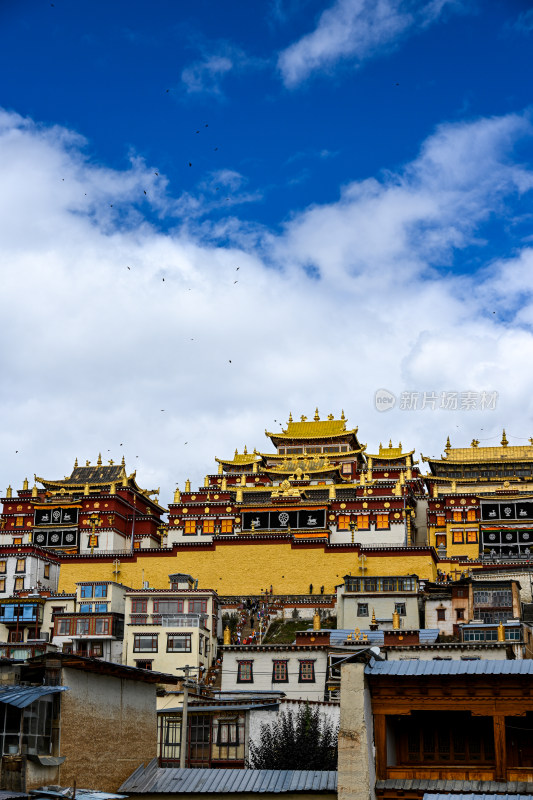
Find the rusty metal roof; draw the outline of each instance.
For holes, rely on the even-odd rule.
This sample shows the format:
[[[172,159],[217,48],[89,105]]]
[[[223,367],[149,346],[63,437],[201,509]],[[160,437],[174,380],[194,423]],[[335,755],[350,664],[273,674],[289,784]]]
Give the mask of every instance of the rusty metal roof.
[[[157,766],[157,759],[153,759],[146,767],[142,765],[120,786],[118,791],[138,794],[177,793],[235,793],[248,792],[261,793],[310,792],[337,792],[337,771],[263,770],[241,769],[225,769],[161,768]]]

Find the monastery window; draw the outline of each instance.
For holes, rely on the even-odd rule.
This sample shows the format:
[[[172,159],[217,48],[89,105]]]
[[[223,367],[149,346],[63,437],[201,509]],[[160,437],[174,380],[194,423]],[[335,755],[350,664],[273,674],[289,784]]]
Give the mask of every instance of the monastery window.
[[[216,737],[216,742],[218,746],[239,746],[239,731],[238,718],[236,717],[230,720],[218,720],[218,729]]]
[[[350,530],[350,523],[351,519],[350,515],[339,515],[337,519],[337,526],[338,530]]]
[[[376,529],[389,529],[389,514],[378,514],[376,518]]]
[[[5,578],[0,578],[0,593],[1,593],[5,592],[6,580]]]
[[[322,451],[327,453],[330,452],[338,452],[341,450],[340,449],[338,445],[336,446],[324,446]]]
[[[457,621],[464,620],[465,618],[464,613],[465,609],[463,608],[457,608],[456,611],[456,615]]]
[[[452,518],[453,522],[461,522],[462,520],[462,512],[460,511],[454,511],[452,514]]]
[[[315,677],[314,660],[299,660],[299,682],[315,682]]]
[[[466,533],[467,539],[467,543],[477,543],[478,541],[478,534],[477,530],[467,530]]]
[[[107,597],[107,585],[105,584],[96,584],[94,587],[94,597],[97,598],[103,598]]]
[[[318,453],[322,452],[322,447],[318,446],[308,446],[305,448],[305,452],[310,454],[313,453]]]
[[[60,619],[62,620],[57,620],[56,625],[56,635],[63,636],[70,635],[71,619]]]
[[[110,621],[109,618],[104,618],[100,619],[94,619],[94,631],[95,635],[105,635],[109,634],[109,625]]]
[[[195,520],[188,519],[184,521],[184,534],[188,535],[192,535],[196,534],[196,520]]]
[[[158,634],[136,634],[134,637],[133,652],[158,652]]]
[[[439,712],[421,712],[405,721],[404,729],[407,736],[403,736],[401,761],[436,764],[441,763],[448,764],[490,762],[494,760],[493,734],[492,725],[487,726],[482,718],[473,718],[466,714]],[[435,721],[440,715],[441,721]]]
[[[272,682],[288,682],[288,660],[273,660]]]
[[[78,619],[76,622],[76,635],[88,635],[90,626],[90,619]]]
[[[108,608],[108,603],[99,602],[94,604],[94,612],[101,613],[106,612]]]
[[[93,589],[92,585],[82,585],[81,587],[80,594],[81,598],[92,598],[93,594]]]
[[[92,603],[81,603],[79,609],[80,613],[91,613],[92,611]]]
[[[446,619],[446,609],[442,608],[438,608],[437,611],[437,621],[445,621]]]
[[[474,509],[469,509],[467,512],[467,521],[476,521],[476,510]]]
[[[357,606],[357,616],[360,617],[367,617],[369,616],[368,609],[368,604],[366,603],[358,603]]]
[[[352,467],[351,464],[347,463],[344,463],[342,466],[342,473],[344,474],[351,475],[352,471]]]
[[[203,521],[203,534],[212,534],[214,533],[215,521],[214,519],[206,519],[204,520]]]
[[[132,599],[131,604],[131,613],[146,613],[147,609],[147,598],[135,598],[137,599]]]
[[[191,634],[173,633],[169,633],[167,636],[167,652],[191,652]]]
[[[299,454],[303,453],[303,448],[301,447],[288,447],[286,450],[287,454]]]
[[[24,588],[24,579],[22,578],[16,578],[15,581],[14,586],[14,590],[17,591],[22,591]]]
[[[152,670],[153,660],[136,660],[135,663],[136,667],[140,669],[151,670]]]
[[[357,517],[357,526],[358,530],[368,530],[370,526],[369,523],[369,516],[367,515],[359,514]]]
[[[249,683],[253,682],[253,661],[249,660],[245,661],[238,661],[237,679],[237,683],[245,682]]]
[[[198,600],[189,600],[188,607],[189,613],[207,613],[207,600]]]
[[[382,583],[382,590],[385,591],[394,591],[395,589],[395,580],[392,578],[383,578]]]
[[[22,538],[15,537],[13,540],[13,544],[14,546],[18,546],[22,545]]]
[[[464,534],[463,530],[453,530],[452,533],[452,540],[454,544],[463,544],[464,542]]]
[[[16,527],[22,527],[23,525],[23,517],[17,517],[16,520]]]
[[[437,515],[436,520],[436,525],[439,526],[445,526],[446,522],[445,519],[445,515]]]
[[[141,549],[141,542],[138,540],[134,540],[133,547],[134,550]],[[97,547],[98,547],[98,541],[93,545]],[[96,538],[97,541],[97,537],[93,537]]]
[[[44,577],[45,579],[49,579],[50,577],[50,564],[45,564],[44,567]]]
[[[16,572],[18,573],[25,572],[26,563],[26,559],[17,559],[16,564]]]
[[[405,602],[396,602],[395,605],[395,612],[396,612],[401,616],[406,616],[406,606]]]
[[[364,590],[374,592],[378,590],[378,582],[376,578],[365,578],[364,581]]]
[[[3,561],[0,561],[0,574],[4,574],[6,573],[7,563],[4,559]]]
[[[226,534],[231,534],[233,531],[233,520],[231,519],[222,519],[221,522],[221,533]]]
[[[24,641],[24,630],[19,631],[13,630],[9,631],[8,638],[8,643],[19,643]]]

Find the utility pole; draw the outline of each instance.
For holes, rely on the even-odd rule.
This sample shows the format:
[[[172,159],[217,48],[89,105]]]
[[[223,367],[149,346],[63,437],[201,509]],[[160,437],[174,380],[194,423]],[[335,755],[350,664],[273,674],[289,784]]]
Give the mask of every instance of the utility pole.
[[[185,768],[186,764],[187,740],[188,714],[188,693],[189,685],[188,680],[190,671],[196,668],[187,664],[183,667],[178,667],[177,670],[183,670],[184,674],[183,685],[183,706],[181,731],[180,754],[180,759],[179,768]]]

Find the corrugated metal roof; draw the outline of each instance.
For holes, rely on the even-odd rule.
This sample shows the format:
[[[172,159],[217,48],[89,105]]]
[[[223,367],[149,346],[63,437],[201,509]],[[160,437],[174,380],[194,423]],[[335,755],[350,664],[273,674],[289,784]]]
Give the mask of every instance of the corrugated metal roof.
[[[434,643],[437,639],[439,634],[439,629],[419,629],[419,642],[422,644]]]
[[[278,793],[311,791],[322,792],[337,792],[337,771],[262,770],[240,769],[199,769],[161,768],[157,766],[157,759],[153,759],[146,767],[142,765],[119,787],[119,791],[143,794],[166,793],[222,793],[263,792]]]
[[[443,800],[450,800],[449,794],[453,794],[453,800],[461,796],[470,797],[470,791],[476,794],[474,800],[478,800],[483,796],[489,797],[493,800],[497,797],[514,797],[518,796],[523,800],[533,794],[533,783],[519,782],[509,782],[454,780],[442,780],[420,779],[416,780],[404,779],[377,780],[376,785],[377,790],[414,791],[425,791],[424,799],[431,797],[443,797]]]
[[[533,794],[510,794],[488,793],[458,793],[454,795],[454,800],[519,800],[533,800]],[[423,799],[424,800],[450,800],[449,794],[439,793],[425,793]]]
[[[46,695],[54,694],[60,692],[66,691],[69,687],[61,686],[30,686],[13,685],[0,687],[0,703],[8,704],[20,708],[24,708]]]
[[[237,711],[245,711],[253,709],[277,709],[279,705],[279,699],[269,703],[262,703],[234,705],[221,704],[213,705],[188,705],[188,712],[191,713]],[[175,706],[177,707],[159,709],[157,713],[162,714],[169,712],[183,712],[183,706]]]
[[[533,675],[533,659],[509,660],[480,659],[475,661],[445,660],[403,660],[379,661],[373,660],[364,668],[367,675],[413,676],[434,675],[465,675],[470,674],[489,675]]]

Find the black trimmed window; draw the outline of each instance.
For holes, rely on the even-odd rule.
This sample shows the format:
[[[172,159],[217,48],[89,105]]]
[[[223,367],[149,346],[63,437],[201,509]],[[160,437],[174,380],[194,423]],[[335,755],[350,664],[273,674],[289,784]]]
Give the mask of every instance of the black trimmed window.
[[[253,661],[249,660],[244,661],[238,661],[237,679],[237,683],[242,683],[244,682],[249,683],[253,682]]]
[[[153,660],[136,660],[135,663],[136,667],[140,669],[151,670],[152,670]]]
[[[369,616],[368,609],[368,603],[358,603],[357,606],[357,616],[360,617],[367,617]]]
[[[191,652],[191,634],[181,633],[167,633],[167,652]]]
[[[406,603],[404,602],[396,602],[395,605],[395,612],[399,614],[401,616],[406,616]]]
[[[216,738],[216,744],[219,746],[237,746],[240,744],[239,737],[239,726],[237,717],[229,720],[218,720],[218,728]]]
[[[299,683],[306,682],[315,682],[315,666],[313,660],[299,660]]]
[[[158,652],[158,634],[135,634],[133,648],[133,652]]]
[[[275,683],[283,682],[285,683],[289,681],[288,674],[288,660],[274,660],[273,663],[272,678],[272,682]]]

